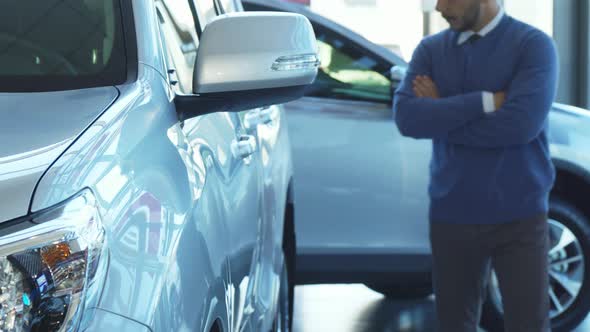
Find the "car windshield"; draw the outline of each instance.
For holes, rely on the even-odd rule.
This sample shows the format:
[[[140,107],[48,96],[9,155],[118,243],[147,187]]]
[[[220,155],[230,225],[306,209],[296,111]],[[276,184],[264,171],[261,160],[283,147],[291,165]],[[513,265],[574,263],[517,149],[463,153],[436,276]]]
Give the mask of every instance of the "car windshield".
[[[119,0],[4,0],[0,13],[0,91],[7,92],[47,91],[73,89],[120,84],[126,80],[127,72],[126,58]]]

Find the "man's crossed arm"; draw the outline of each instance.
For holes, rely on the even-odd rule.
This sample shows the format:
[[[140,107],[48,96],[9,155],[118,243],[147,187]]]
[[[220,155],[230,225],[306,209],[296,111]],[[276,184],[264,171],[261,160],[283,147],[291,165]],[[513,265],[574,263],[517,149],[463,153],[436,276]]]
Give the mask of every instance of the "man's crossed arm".
[[[543,128],[555,94],[557,77],[557,55],[552,41],[545,35],[538,33],[528,38],[519,59],[517,73],[505,92],[495,92],[494,97],[495,111],[491,113],[484,112],[484,104],[482,100],[483,91],[441,98],[437,87],[429,76],[431,72],[430,56],[425,45],[421,44],[415,52],[406,78],[396,93],[394,104],[395,119],[401,134],[417,138],[440,138],[456,144],[478,147],[495,148],[527,144],[538,136]]]
[[[413,91],[416,97],[422,98],[426,98],[439,99],[440,97],[437,86],[436,85],[429,76],[421,75],[417,75],[413,82]],[[497,92],[493,94],[494,110],[498,110],[504,103],[505,99],[505,92]]]

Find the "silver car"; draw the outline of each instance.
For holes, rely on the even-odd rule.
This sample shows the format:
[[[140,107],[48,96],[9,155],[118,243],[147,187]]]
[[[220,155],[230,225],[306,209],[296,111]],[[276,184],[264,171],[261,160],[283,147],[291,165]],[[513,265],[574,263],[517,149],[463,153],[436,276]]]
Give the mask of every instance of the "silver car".
[[[299,14],[239,13],[215,17],[216,6],[212,0],[79,0],[52,1],[20,0],[1,3],[0,42],[0,331],[289,331],[292,307],[294,250],[292,171],[289,142],[281,106],[271,106],[298,98],[317,75],[317,44],[309,21]]]
[[[431,265],[428,235],[428,170],[431,152],[431,142],[402,137],[395,126],[391,105],[392,93],[403,77],[407,64],[398,55],[319,15],[302,6],[271,0],[242,0],[246,10],[271,10],[303,14],[310,19],[318,39],[322,64],[317,81],[306,91],[306,97],[286,105],[289,129],[292,140],[296,187],[297,277],[299,283],[362,283],[392,298],[412,298],[428,296],[432,292],[430,278]],[[550,210],[551,250],[549,254],[551,314],[554,331],[571,331],[587,316],[590,305],[590,133],[590,112],[562,104],[554,104],[550,116],[550,134],[551,152],[557,171],[557,180],[551,196]],[[501,299],[496,280],[492,275],[482,323],[492,331],[501,331]]]

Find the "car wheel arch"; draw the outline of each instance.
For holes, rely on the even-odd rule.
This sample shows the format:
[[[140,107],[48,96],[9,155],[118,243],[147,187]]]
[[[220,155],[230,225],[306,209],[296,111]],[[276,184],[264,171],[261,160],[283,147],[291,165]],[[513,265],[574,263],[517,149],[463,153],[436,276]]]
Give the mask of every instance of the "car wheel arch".
[[[590,220],[590,205],[583,201],[589,197],[590,197],[590,171],[583,168],[568,161],[560,160],[554,160],[554,164],[556,168],[556,178],[554,186],[551,193],[551,197],[557,197],[568,202],[573,205],[578,209]]]
[[[295,208],[293,192],[293,180],[291,179],[289,183],[286,202],[285,204],[282,246],[281,246],[284,256],[284,264],[286,264],[287,270],[287,277],[289,281],[289,298],[290,308],[289,306],[290,325],[288,330],[291,330],[293,321],[294,293],[294,287],[296,280],[296,245],[295,220]]]

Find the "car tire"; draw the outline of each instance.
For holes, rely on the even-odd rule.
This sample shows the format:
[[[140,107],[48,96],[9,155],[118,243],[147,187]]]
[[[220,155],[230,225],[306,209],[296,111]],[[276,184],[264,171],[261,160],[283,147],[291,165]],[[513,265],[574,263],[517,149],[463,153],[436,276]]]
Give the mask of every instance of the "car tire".
[[[367,287],[379,293],[383,294],[386,298],[394,300],[405,300],[422,299],[430,296],[433,292],[431,285],[401,285],[397,284],[395,285],[391,285],[379,283],[372,283],[370,284],[366,284]]]
[[[283,265],[283,269],[281,273],[278,306],[273,325],[272,332],[287,332],[291,331],[292,319],[292,302],[289,296],[289,291],[292,287],[288,280],[288,271],[286,261]]]
[[[285,264],[284,269],[285,269],[287,286],[288,312],[289,321],[287,332],[292,330],[294,306],[295,275],[296,271],[296,242],[297,244],[295,229],[295,214],[294,205],[290,203],[286,205],[285,216],[285,222],[283,240],[283,252]]]
[[[566,234],[558,227],[564,227],[571,232],[577,241],[572,242],[562,250],[558,250],[549,256],[550,262],[561,261],[582,255],[579,261],[565,263],[555,267],[559,273],[569,273],[573,271],[582,283],[577,296],[572,297],[560,287],[556,279],[551,277],[551,288],[557,296],[552,299],[551,325],[554,332],[568,332],[574,330],[587,316],[590,309],[590,224],[588,218],[571,204],[555,197],[550,203],[549,219],[552,239],[550,249],[555,248],[556,241],[555,236],[559,234]],[[481,324],[488,332],[504,332],[501,299],[493,274],[488,286],[487,296],[483,306]],[[555,301],[560,302],[564,309],[556,310]],[[563,239],[563,235],[558,238]]]

